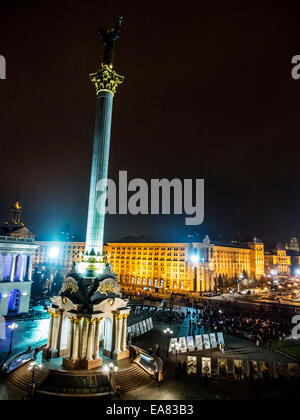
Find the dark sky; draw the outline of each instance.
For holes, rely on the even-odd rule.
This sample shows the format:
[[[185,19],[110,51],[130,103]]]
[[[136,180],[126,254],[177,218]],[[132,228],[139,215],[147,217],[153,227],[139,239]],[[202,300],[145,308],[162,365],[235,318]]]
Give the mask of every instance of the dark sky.
[[[0,53],[7,59],[7,80],[0,80],[1,110],[0,219],[4,221],[17,193],[24,208],[24,223],[36,232],[38,238],[53,239],[65,221],[71,224],[72,232],[84,238],[87,210],[96,96],[88,74],[98,69],[104,50],[96,32],[99,26],[111,26],[120,13],[126,17],[117,49],[116,70],[127,78],[118,90],[114,103],[109,175],[114,178],[119,170],[127,170],[129,178],[205,178],[205,220],[198,231],[227,239],[256,235],[267,242],[284,240],[294,235],[300,236],[300,166],[300,82],[291,78],[291,57],[300,53],[299,7],[292,2],[256,1],[153,1],[47,0],[0,0]],[[185,218],[177,216],[108,216],[106,226],[106,240],[115,240],[124,236],[143,235],[169,240],[186,240]]]

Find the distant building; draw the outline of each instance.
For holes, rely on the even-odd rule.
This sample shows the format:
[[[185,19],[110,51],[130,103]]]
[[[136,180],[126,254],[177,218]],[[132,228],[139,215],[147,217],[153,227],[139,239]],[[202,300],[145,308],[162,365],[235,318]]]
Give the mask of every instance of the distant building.
[[[277,247],[272,248],[272,246],[268,247],[265,252],[265,272],[267,275],[280,276],[287,277],[291,275],[291,258],[286,249],[281,245],[283,244],[278,244]]]
[[[21,221],[21,215],[22,209],[17,201],[11,210],[9,220],[0,227],[0,316],[12,316],[21,313],[25,313],[29,311],[29,306],[31,287],[31,279],[34,254],[37,247],[34,243],[34,234],[28,229],[24,225]]]
[[[34,265],[49,265],[54,266],[58,269],[65,275],[72,267],[74,261],[78,260],[83,254],[85,250],[85,242],[53,241],[37,241],[34,243],[38,246],[36,249],[34,257]]]
[[[122,243],[108,243],[104,245],[104,252],[119,280],[122,286],[126,290],[134,289],[168,293],[175,292],[179,293],[194,292],[206,292],[214,289],[219,276],[229,279],[244,279],[245,274],[248,279],[261,278],[264,274],[264,244],[260,241],[255,239],[243,244],[233,243],[211,243],[207,235],[202,242],[184,243],[142,243],[138,242]],[[35,264],[53,264],[63,272],[67,272],[72,266],[73,262],[80,258],[85,250],[85,242],[34,242],[38,245],[34,260]]]
[[[299,253],[300,251],[299,245],[298,241],[296,237],[292,237],[294,238],[291,238],[288,244],[286,244],[285,249],[288,250],[293,251]]]

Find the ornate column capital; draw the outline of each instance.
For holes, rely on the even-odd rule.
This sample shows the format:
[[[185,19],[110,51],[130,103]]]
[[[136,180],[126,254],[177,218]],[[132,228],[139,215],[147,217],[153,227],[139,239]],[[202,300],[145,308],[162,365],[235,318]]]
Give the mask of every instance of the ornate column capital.
[[[118,75],[113,69],[112,65],[105,64],[101,63],[101,69],[94,73],[90,74],[90,80],[95,84],[97,96],[100,91],[108,91],[114,95],[118,86],[124,81],[124,76]]]

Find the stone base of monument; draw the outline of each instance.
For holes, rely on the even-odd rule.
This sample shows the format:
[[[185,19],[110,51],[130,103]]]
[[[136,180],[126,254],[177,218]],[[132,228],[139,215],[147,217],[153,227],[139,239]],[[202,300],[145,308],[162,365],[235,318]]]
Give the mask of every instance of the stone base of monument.
[[[102,358],[98,358],[100,359],[93,360],[87,361],[89,360],[83,360],[81,365],[83,369],[87,369],[88,370],[93,369],[99,367],[101,367],[103,363]]]
[[[118,371],[113,373],[111,378],[112,382],[110,384],[110,377],[107,373],[108,368],[111,361],[103,357],[103,363],[105,367],[95,367],[83,368],[80,362],[75,362],[66,357],[61,360],[61,358],[44,361],[41,369],[35,377],[35,381],[37,385],[36,391],[38,395],[38,399],[62,397],[63,398],[101,398],[105,399],[118,389],[118,393],[125,393],[129,390],[138,389],[154,382],[154,374],[144,368],[140,363],[140,353],[145,351],[131,346],[129,358],[121,360],[115,360],[114,365],[118,366]],[[9,381],[19,388],[26,391],[30,388],[32,381],[32,372],[28,368],[31,360],[9,373]]]
[[[73,361],[72,359],[68,358],[64,357],[66,358],[63,358],[62,368],[66,370],[86,369],[87,370],[93,369],[99,367],[101,367],[103,363],[101,358],[94,360],[94,359],[89,361],[87,360],[79,360]]]
[[[52,351],[49,349],[45,348],[44,350],[43,348],[43,359],[48,360],[50,360],[52,358],[59,357],[59,351],[57,350]]]
[[[81,367],[81,361],[79,360],[73,361],[72,359],[68,358],[64,357],[66,358],[63,358],[62,368],[66,370],[71,370],[80,369]]]
[[[129,350],[126,350],[126,351],[115,353],[113,353],[113,359],[118,360],[122,360],[128,358],[129,358]]]

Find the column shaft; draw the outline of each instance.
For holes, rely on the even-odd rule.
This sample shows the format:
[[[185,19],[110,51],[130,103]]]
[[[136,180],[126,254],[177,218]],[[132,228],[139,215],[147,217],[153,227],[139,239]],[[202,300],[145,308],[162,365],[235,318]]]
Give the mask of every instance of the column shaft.
[[[80,333],[79,335],[80,329],[80,319],[75,319],[74,324],[74,330],[72,348],[72,360],[74,361],[78,360],[79,356],[79,341]]]
[[[80,346],[80,350],[79,355],[80,359],[84,359],[86,357],[87,351],[87,345],[88,325],[89,327],[88,319],[84,317],[83,321],[81,339]]]
[[[53,321],[54,319],[53,314],[50,314],[50,322],[48,334],[47,349],[50,349],[51,348],[52,338],[53,325]]]
[[[93,359],[94,343],[94,320],[89,320],[88,339],[87,347],[87,351],[86,360],[88,360],[89,361]]]
[[[118,354],[119,353],[121,352],[120,343],[121,345],[121,327],[120,329],[121,318],[119,314],[118,314],[116,315],[115,316],[115,346],[114,353]]]
[[[19,280],[22,281],[23,281],[24,277],[24,274],[26,262],[26,257],[25,259],[23,255],[19,256],[21,257],[21,261],[20,276]]]
[[[94,138],[93,154],[92,163],[89,203],[87,228],[86,243],[86,249],[89,253],[93,248],[96,253],[100,252],[101,255],[102,253],[105,214],[101,214],[98,210],[100,206],[103,210],[105,207],[106,194],[100,194],[96,186],[101,179],[107,181],[110,142],[111,124],[112,117],[113,95],[110,91],[102,91],[98,93]],[[98,197],[102,204],[97,203]]]
[[[53,353],[53,351],[57,351],[57,346],[58,328],[59,314],[56,314],[56,313],[52,316],[54,317],[53,324],[52,334],[51,345],[50,349]]]
[[[100,333],[100,329],[101,319],[97,319],[96,322],[95,334],[94,343],[94,352],[93,357],[95,360],[99,359],[99,347]]]
[[[68,349],[67,354],[70,359],[72,355],[73,342],[74,328],[74,320],[73,318],[69,318],[70,320],[69,341],[68,339]]]
[[[121,349],[122,351],[126,351],[127,349],[127,341],[126,343],[127,337],[127,314],[125,314],[124,316],[123,314],[122,327],[122,336]]]
[[[60,314],[58,324],[58,332],[57,345],[57,349],[60,350],[61,344],[61,337],[63,321],[63,312],[60,312]]]
[[[29,260],[28,273],[28,280],[31,281],[32,277],[32,270],[33,260],[33,256],[30,256]]]
[[[1,254],[0,255],[0,281],[1,281],[5,280],[3,279],[5,266],[5,255]]]
[[[14,279],[15,272],[16,262],[16,255],[12,255],[12,261],[10,275],[10,281],[13,281]]]

